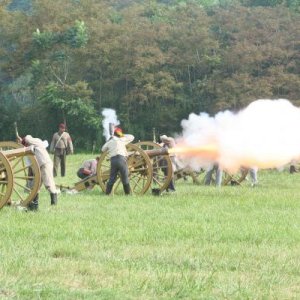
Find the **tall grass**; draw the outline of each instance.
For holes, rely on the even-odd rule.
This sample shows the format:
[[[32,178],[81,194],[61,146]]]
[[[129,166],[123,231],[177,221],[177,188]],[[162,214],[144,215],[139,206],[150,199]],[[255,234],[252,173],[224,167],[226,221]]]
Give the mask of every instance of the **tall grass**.
[[[0,212],[1,223],[0,260],[0,299],[276,299],[300,299],[300,174],[289,175],[287,171],[265,171],[259,173],[259,186],[253,189],[247,181],[241,187],[233,186],[218,188],[193,185],[191,181],[177,183],[177,192],[157,197],[150,195],[126,197],[122,196],[109,197],[104,195],[99,187],[75,195],[61,194],[57,207],[51,207],[48,193],[42,188],[39,213],[21,212],[5,206]],[[68,157],[67,178],[57,178],[57,182],[70,185],[76,181],[76,171],[83,160],[91,156],[75,155]]]

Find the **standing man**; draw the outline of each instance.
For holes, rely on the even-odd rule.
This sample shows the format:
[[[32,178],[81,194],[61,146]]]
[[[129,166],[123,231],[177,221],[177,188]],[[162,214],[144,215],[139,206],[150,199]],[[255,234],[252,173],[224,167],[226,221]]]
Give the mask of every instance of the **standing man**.
[[[59,131],[53,135],[53,136],[50,147],[50,152],[54,154],[54,162],[53,173],[54,177],[56,177],[58,173],[59,164],[61,167],[61,176],[64,177],[66,172],[66,155],[71,154],[73,154],[73,147],[72,140],[69,134],[65,131],[66,129],[65,124],[61,123],[59,126]]]
[[[169,154],[172,164],[172,178],[168,187],[166,190],[168,192],[175,192],[174,175],[175,170],[176,172],[177,166],[176,158],[175,154]],[[176,143],[175,144],[175,140],[173,137],[169,137],[165,135],[159,136],[162,143],[161,145],[163,148],[170,149],[175,147]],[[167,169],[163,169],[163,171],[165,174],[166,177],[168,171]]]
[[[290,170],[289,168],[290,174],[296,173],[298,172],[297,167],[297,162],[298,164],[297,160],[292,160],[290,164]]]
[[[205,180],[204,184],[206,185],[210,185],[212,181],[212,176],[215,171],[216,174],[216,180],[215,184],[217,187],[221,187],[222,183],[223,170],[222,172],[222,170],[216,162],[215,164],[211,165],[207,172],[205,176]]]
[[[30,135],[27,135],[23,138],[18,137],[19,141],[25,146],[33,146],[36,159],[38,163],[41,172],[41,176],[42,182],[50,194],[51,201],[51,205],[57,205],[57,192],[53,176],[53,164],[51,159],[46,149],[44,142],[38,138],[34,138]],[[38,210],[38,204],[39,196],[38,194],[28,206],[28,210]]]
[[[257,172],[258,174],[258,168],[256,167],[251,167],[253,168],[249,168],[249,173],[251,180],[251,186],[254,187],[258,185],[258,177]]]
[[[129,176],[129,172],[127,162],[127,158],[128,154],[125,146],[134,140],[134,136],[129,134],[123,134],[122,129],[118,127],[116,127],[113,132],[113,136],[103,145],[102,150],[103,152],[107,151],[110,158],[110,177],[106,187],[106,193],[107,195],[111,194],[113,186],[117,178],[119,172],[123,186],[124,191],[126,195],[130,194]]]

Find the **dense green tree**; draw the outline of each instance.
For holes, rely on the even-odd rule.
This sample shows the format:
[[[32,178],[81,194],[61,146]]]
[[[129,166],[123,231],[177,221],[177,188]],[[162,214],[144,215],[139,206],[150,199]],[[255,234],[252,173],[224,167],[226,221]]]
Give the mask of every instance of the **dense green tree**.
[[[250,102],[258,98],[274,98],[283,97],[295,101],[299,99],[298,93],[299,79],[299,71],[296,71],[295,66],[299,64],[299,29],[299,15],[291,13],[288,9],[280,8],[248,8],[235,6],[230,9],[217,9],[214,18],[215,20],[213,29],[220,43],[222,50],[222,63],[219,70],[213,74],[207,84],[208,94],[213,95],[215,101],[211,102],[215,111],[220,109],[231,108],[238,109],[245,106]],[[289,88],[283,89],[274,89],[279,83],[279,86],[287,84]]]
[[[49,139],[59,122],[66,121],[77,146],[88,148],[95,142],[103,143],[100,125],[102,109],[108,107],[115,109],[125,130],[130,131],[140,139],[151,139],[153,126],[160,133],[171,134],[180,130],[180,120],[192,112],[206,111],[211,114],[224,109],[238,110],[257,98],[287,98],[299,105],[300,33],[299,0],[279,1],[256,0],[182,1],[96,0],[74,1],[59,0],[55,1],[43,0],[22,1],[22,5],[30,5],[26,11],[15,1],[0,1],[0,127],[1,139],[13,138],[13,122],[18,120],[21,133],[28,133]]]

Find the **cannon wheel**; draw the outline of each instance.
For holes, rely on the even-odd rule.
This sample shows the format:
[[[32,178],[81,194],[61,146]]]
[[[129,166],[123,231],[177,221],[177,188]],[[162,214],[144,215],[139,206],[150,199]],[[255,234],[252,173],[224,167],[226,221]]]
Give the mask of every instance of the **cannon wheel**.
[[[161,192],[168,188],[169,185],[172,179],[173,173],[172,161],[168,155],[159,155],[152,158],[150,158],[153,169],[153,173],[152,188],[158,188]],[[137,146],[144,150],[150,150],[163,148],[160,145],[154,142],[150,141],[144,141],[136,143]]]
[[[0,154],[0,209],[5,205],[10,198],[13,190],[13,174],[11,166],[9,161],[1,151]]]
[[[249,170],[246,168],[240,168],[240,169],[237,173],[233,174],[232,174],[225,172],[224,173],[224,178],[222,182],[222,185],[241,185],[241,184],[246,178],[248,174]]]
[[[39,166],[33,154],[20,157],[10,157],[9,160],[12,169],[13,177],[12,193],[10,199],[14,203],[19,205],[26,206],[32,201],[38,192],[40,187],[41,182],[41,178]],[[0,151],[15,149],[24,147],[16,142],[6,141],[4,142],[0,142]]]
[[[153,171],[150,159],[147,155],[142,149],[137,146],[133,144],[128,144],[126,147],[129,155],[127,161],[129,172],[129,177],[131,190],[132,194],[140,195],[145,193],[150,187],[153,175]],[[109,178],[110,172],[110,160],[107,151],[101,154],[97,167],[97,174],[98,182],[104,193],[106,189],[106,184]],[[114,185],[113,192],[115,195],[123,192],[123,188],[119,175]]]

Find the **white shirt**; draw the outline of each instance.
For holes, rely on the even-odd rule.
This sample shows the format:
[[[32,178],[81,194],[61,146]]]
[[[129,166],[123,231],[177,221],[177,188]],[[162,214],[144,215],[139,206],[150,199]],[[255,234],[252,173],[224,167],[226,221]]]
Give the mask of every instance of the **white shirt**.
[[[32,145],[34,146],[34,150],[35,156],[40,167],[46,164],[47,163],[52,163],[52,161],[45,147],[45,146],[44,142],[40,139],[38,138],[34,138],[30,135],[26,135],[28,136],[25,136],[25,140],[28,145]]]
[[[85,161],[82,166],[83,169],[87,169],[87,170],[91,171],[91,174],[96,174],[97,172],[97,165],[98,161],[95,159],[91,159],[86,161]]]
[[[120,155],[125,157],[129,156],[128,155],[126,148],[126,145],[130,143],[130,142],[134,140],[134,136],[129,134],[125,134],[124,136],[119,138],[114,136],[108,141],[103,145],[102,150],[103,152],[108,151],[108,154],[110,158],[115,157],[113,156]]]

